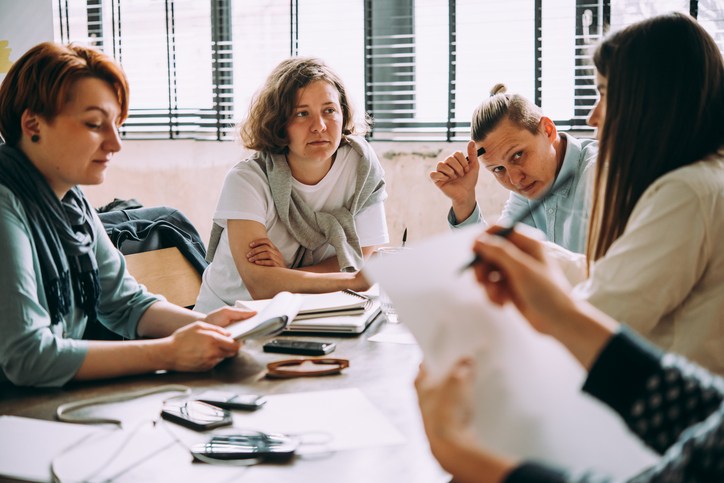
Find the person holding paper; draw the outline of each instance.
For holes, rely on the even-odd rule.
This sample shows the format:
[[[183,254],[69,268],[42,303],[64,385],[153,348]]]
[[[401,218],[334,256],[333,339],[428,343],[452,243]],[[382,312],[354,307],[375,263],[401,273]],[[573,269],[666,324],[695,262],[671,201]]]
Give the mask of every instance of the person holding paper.
[[[721,371],[724,253],[719,247],[724,235],[724,152],[724,64],[716,43],[696,21],[685,14],[673,13],[644,20],[606,38],[594,54],[600,98],[588,121],[599,128],[600,148],[589,252],[598,261],[591,271],[592,286],[607,287],[600,298],[594,291],[587,301],[571,296],[567,278],[560,269],[559,253],[514,231],[507,240],[485,234],[474,247],[483,263],[476,266],[476,275],[493,303],[513,302],[536,330],[557,338],[590,373],[584,389],[616,410],[643,441],[664,456],[656,466],[635,477],[633,481],[721,481],[724,477],[721,449],[724,445],[724,380],[672,353],[684,352],[689,359],[706,362],[710,369]],[[461,362],[444,382],[429,381],[422,370],[417,385],[423,417],[434,454],[457,481],[592,481],[593,475],[572,476],[535,463],[519,463],[513,458],[490,454],[476,442],[468,426],[474,409],[468,397],[473,376],[468,362]],[[654,320],[647,336],[673,352],[663,353],[621,326],[609,315],[618,309],[633,315],[620,320],[640,322],[641,313]],[[632,126],[638,127],[636,139],[631,138]],[[633,277],[633,290],[625,277]]]
[[[129,97],[127,80],[119,65],[100,51],[76,45],[63,45],[47,42],[33,47],[15,62],[0,86],[0,132],[5,144],[0,145],[0,251],[4,258],[0,289],[0,379],[27,386],[60,386],[73,379],[78,380],[106,378],[164,370],[203,371],[236,354],[240,346],[223,327],[249,317],[254,313],[228,308],[207,315],[178,307],[147,292],[128,274],[122,254],[117,251],[78,185],[103,183],[107,165],[121,148],[118,129],[127,116]],[[101,323],[124,338],[145,340],[116,342],[80,340],[87,325]]]
[[[511,192],[501,214],[501,221],[508,220],[522,211],[529,212],[522,222],[543,231],[551,241],[573,252],[583,253],[585,248],[588,214],[590,181],[597,153],[597,141],[588,139],[580,140],[568,134],[558,132],[555,123],[543,114],[540,108],[521,95],[508,93],[504,84],[497,84],[491,91],[490,96],[477,107],[473,115],[470,141],[467,147],[467,154],[457,151],[438,164],[435,170],[429,176],[435,184],[453,203],[447,218],[451,227],[459,228],[478,223],[485,223],[476,200],[475,189],[481,165],[495,177],[496,181]],[[552,195],[539,210],[531,212],[530,202],[552,189]]]
[[[723,481],[724,466],[720,464],[724,456],[724,380],[679,356],[661,351],[591,305],[570,296],[570,285],[555,263],[547,257],[544,243],[514,231],[507,239],[486,234],[476,242],[474,250],[486,263],[476,266],[476,276],[491,300],[500,305],[512,302],[534,329],[561,342],[589,373],[583,390],[607,404],[621,416],[632,431],[650,447],[663,456],[657,464],[635,477],[631,481]],[[475,375],[471,361],[462,359],[442,381],[431,381],[422,366],[415,383],[426,432],[433,454],[458,483],[481,482],[519,482],[610,481],[603,475],[592,473],[572,475],[541,462],[519,461],[515,457],[493,454],[477,441],[472,430],[473,413],[485,409],[473,405],[472,388]],[[497,272],[501,277],[490,278],[491,271]]]
[[[240,129],[245,147],[256,151],[249,158],[239,163],[227,174],[214,217],[215,224],[208,252],[214,252],[213,260],[203,275],[203,281],[196,308],[203,311],[234,304],[236,300],[272,298],[277,292],[316,293],[344,290],[367,290],[368,284],[358,271],[364,260],[377,246],[388,242],[384,205],[386,194],[382,168],[373,150],[361,135],[367,127],[356,125],[354,112],[341,79],[322,60],[311,58],[292,58],[282,62],[275,68],[253,100],[247,117]]]

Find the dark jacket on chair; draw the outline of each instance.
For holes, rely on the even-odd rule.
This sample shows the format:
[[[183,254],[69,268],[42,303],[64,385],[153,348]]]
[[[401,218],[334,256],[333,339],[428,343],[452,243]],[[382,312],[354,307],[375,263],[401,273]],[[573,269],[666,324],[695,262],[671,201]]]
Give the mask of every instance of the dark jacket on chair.
[[[114,244],[124,255],[171,247],[177,247],[199,273],[203,273],[208,264],[205,259],[206,250],[199,234],[188,218],[176,209],[168,207],[153,207],[111,211],[99,214],[107,233]]]

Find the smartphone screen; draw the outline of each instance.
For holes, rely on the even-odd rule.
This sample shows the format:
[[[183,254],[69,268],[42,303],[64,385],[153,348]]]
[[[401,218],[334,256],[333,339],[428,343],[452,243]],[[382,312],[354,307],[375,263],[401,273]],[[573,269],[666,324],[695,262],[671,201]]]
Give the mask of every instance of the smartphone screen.
[[[178,402],[169,402],[165,403],[160,414],[164,419],[198,431],[203,431],[215,428],[232,425],[233,421],[230,411],[210,404],[195,400]]]
[[[270,352],[291,354],[300,355],[325,355],[331,353],[336,347],[334,343],[330,342],[311,341],[291,339],[275,339],[263,345],[264,352]]]

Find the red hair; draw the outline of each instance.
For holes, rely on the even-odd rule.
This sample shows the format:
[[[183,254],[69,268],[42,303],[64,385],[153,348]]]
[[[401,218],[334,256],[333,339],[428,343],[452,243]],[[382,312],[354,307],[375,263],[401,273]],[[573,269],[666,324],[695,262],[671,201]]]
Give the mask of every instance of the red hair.
[[[119,126],[128,116],[129,89],[128,82],[121,67],[110,57],[95,49],[78,45],[64,45],[51,42],[44,42],[32,48],[13,64],[0,86],[0,133],[7,144],[13,146],[17,144],[21,137],[21,116],[25,110],[40,115],[49,121],[53,120],[69,100],[75,82],[84,78],[97,78],[108,83],[115,93],[120,107]]]

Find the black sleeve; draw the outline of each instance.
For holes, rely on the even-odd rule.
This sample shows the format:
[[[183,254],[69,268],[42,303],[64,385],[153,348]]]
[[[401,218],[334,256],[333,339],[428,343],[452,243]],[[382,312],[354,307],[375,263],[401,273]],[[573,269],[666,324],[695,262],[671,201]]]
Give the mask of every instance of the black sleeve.
[[[680,356],[668,353],[666,355],[622,325],[622,329],[605,347],[592,367],[583,389],[609,406],[621,415],[631,430],[648,445],[659,453],[663,453],[678,441],[685,429],[705,420],[719,408],[724,398],[724,386],[722,380]]]
[[[587,471],[577,475],[573,475],[551,466],[542,463],[529,461],[523,463],[517,467],[505,478],[504,483],[608,483],[613,481],[609,476]]]
[[[569,481],[565,473],[555,468],[536,462],[524,462],[513,470],[505,479],[503,483],[564,483]]]

